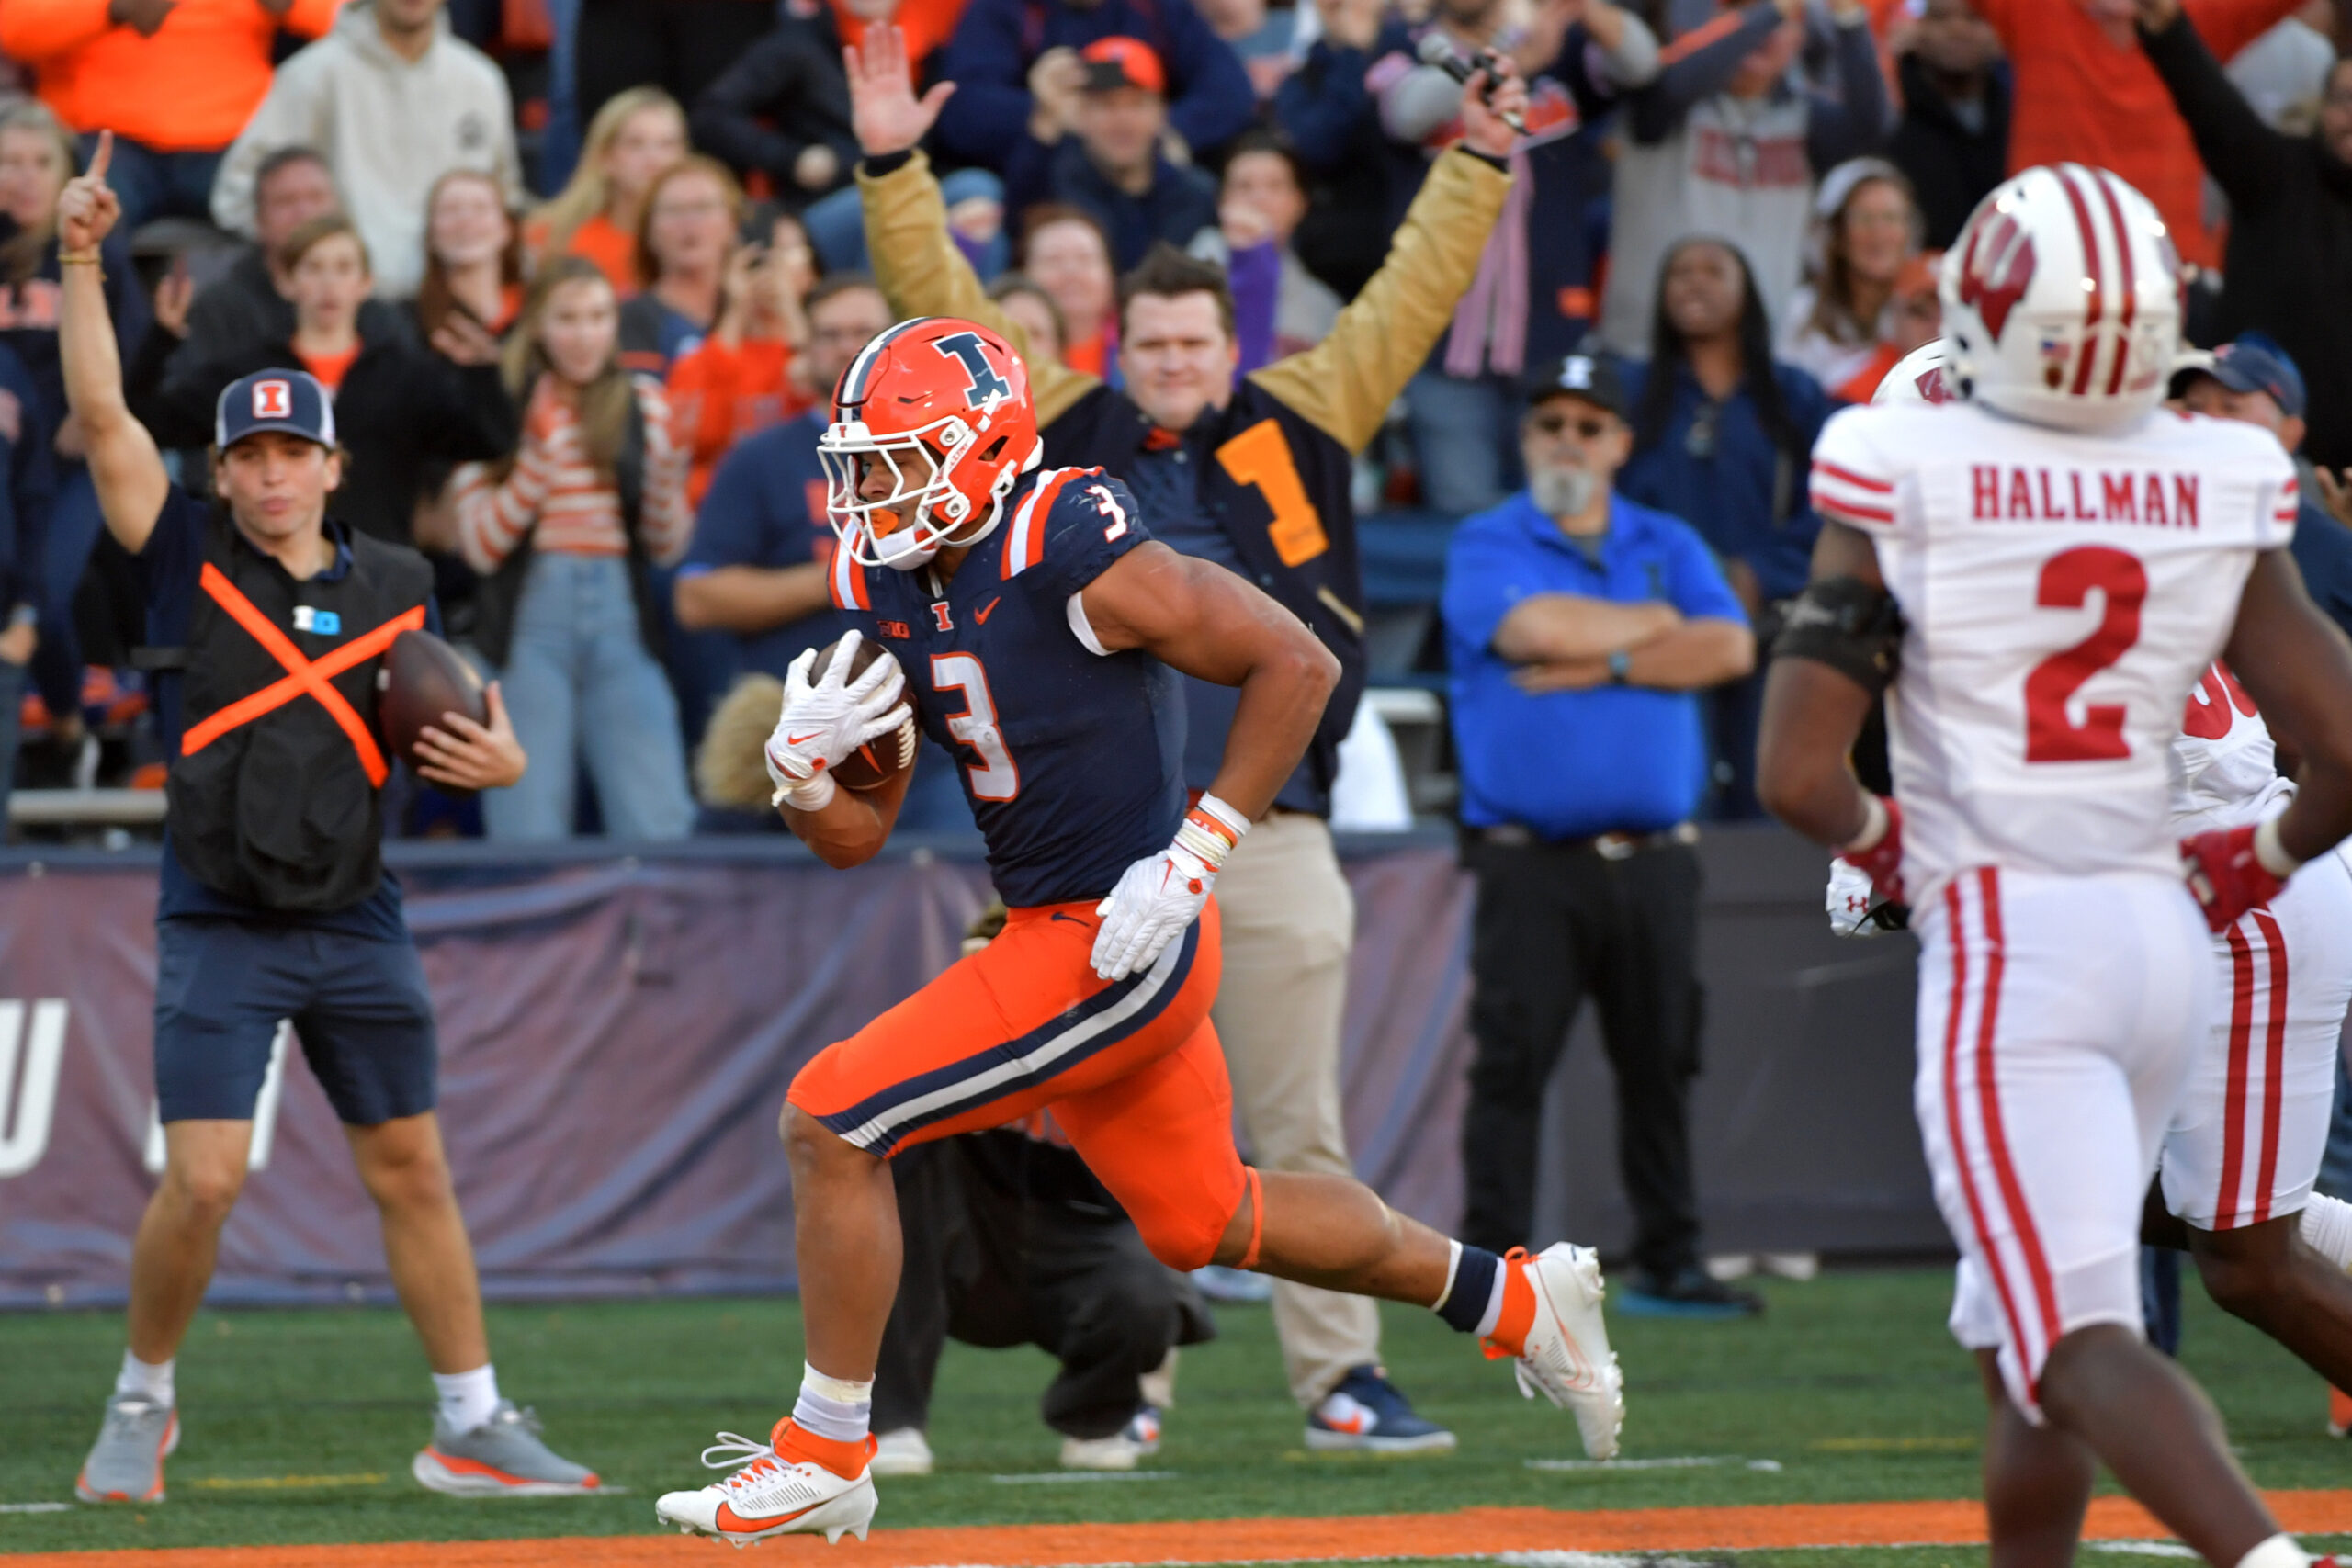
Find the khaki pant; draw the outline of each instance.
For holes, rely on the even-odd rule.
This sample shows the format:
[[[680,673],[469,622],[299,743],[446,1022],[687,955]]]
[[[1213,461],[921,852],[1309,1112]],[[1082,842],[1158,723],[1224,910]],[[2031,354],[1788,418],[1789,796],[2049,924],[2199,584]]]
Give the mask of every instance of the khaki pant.
[[[1278,813],[1253,826],[1220,872],[1215,891],[1223,914],[1223,978],[1212,1017],[1223,1043],[1246,1136],[1260,1169],[1354,1176],[1345,1145],[1339,1078],[1341,1025],[1355,909],[1326,823],[1315,818]],[[1379,1359],[1379,1322],[1372,1300],[1277,1280],[1273,1290],[1273,1313],[1292,1393],[1304,1406],[1318,1403],[1351,1368]]]

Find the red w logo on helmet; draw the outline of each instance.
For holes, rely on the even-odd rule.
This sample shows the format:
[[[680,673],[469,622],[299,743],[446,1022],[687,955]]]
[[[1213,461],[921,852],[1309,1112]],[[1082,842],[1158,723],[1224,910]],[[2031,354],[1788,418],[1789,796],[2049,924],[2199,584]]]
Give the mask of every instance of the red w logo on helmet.
[[[2009,214],[1990,210],[1979,215],[1969,230],[1962,260],[1959,302],[1976,310],[1996,340],[2001,337],[2007,320],[2031,284],[2037,264],[2033,240]]]

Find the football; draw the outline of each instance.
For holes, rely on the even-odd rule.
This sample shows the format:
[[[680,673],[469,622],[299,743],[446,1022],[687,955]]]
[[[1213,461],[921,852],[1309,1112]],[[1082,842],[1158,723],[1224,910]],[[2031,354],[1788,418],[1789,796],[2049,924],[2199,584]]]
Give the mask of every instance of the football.
[[[457,713],[486,725],[489,721],[484,683],[471,666],[447,643],[427,632],[411,629],[394,638],[378,671],[379,717],[390,750],[413,768],[417,765],[416,741],[424,728],[439,725],[445,713]]]
[[[859,792],[877,788],[911,766],[918,745],[918,728],[910,710],[910,716],[894,731],[867,743],[842,761],[834,771],[834,778],[843,787]],[[861,638],[845,679],[853,682],[886,652],[871,638]],[[838,640],[820,650],[812,666],[809,679],[812,685],[822,679],[841,647]]]

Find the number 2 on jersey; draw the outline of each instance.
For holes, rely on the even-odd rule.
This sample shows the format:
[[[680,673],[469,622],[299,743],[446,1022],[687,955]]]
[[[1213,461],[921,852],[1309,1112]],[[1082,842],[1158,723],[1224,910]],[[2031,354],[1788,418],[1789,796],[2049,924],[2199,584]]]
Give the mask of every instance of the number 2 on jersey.
[[[966,703],[965,712],[946,717],[950,736],[979,755],[979,764],[966,764],[974,798],[992,802],[1010,802],[1019,794],[1019,773],[1002,738],[984,668],[976,655],[956,652],[932,655],[932,683],[937,691],[962,691]]]
[[[2145,570],[2135,556],[2109,547],[2081,547],[2063,551],[2045,563],[2039,579],[2037,604],[2052,608],[2082,608],[2093,588],[2104,593],[2101,622],[2087,638],[2044,660],[2025,678],[2027,762],[2056,762],[2122,760],[2132,755],[2124,731],[2128,711],[2122,704],[2086,705],[2081,726],[2070,722],[2067,703],[2095,675],[2117,662],[2139,639],[2142,606],[2149,589]]]

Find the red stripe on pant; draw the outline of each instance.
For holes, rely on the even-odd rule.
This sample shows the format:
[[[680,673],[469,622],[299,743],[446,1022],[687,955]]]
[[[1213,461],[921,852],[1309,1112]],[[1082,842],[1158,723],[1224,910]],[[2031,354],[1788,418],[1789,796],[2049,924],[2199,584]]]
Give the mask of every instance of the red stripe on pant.
[[[1975,1182],[1966,1140],[1958,1078],[1961,1041],[1969,978],[1961,878],[1946,884],[1945,900],[1953,976],[1944,1042],[1943,1076],[1947,1133],[1970,1218],[2022,1367],[2030,1365],[2030,1348],[2006,1267],[1987,1223],[1984,1202]]]
[[[2252,951],[2240,920],[2225,932],[2233,964],[2233,990],[2223,1122],[2223,1147],[2214,1221],[2216,1230],[2235,1229],[2239,1222],[2238,1201],[2246,1129],[2246,1101],[2249,1084],[2254,976]]]
[[[2263,934],[2268,959],[2268,999],[2262,1125],[2253,1224],[2268,1221],[2279,1152],[2279,1135],[2282,1109],[2285,1032],[2289,990],[2288,955],[2281,928],[2267,908],[2253,910],[2253,919]]]
[[[1997,1013],[2005,959],[2005,940],[1996,869],[1985,866],[1978,871],[1988,950],[1985,993],[1980,1014],[1978,1050],[1978,1082],[1982,1120],[1987,1149],[2009,1219],[2027,1265],[2043,1327],[2045,1355],[2060,1336],[2060,1318],[2054,1297],[2054,1281],[2009,1153],[1999,1103],[1995,1050]]]

